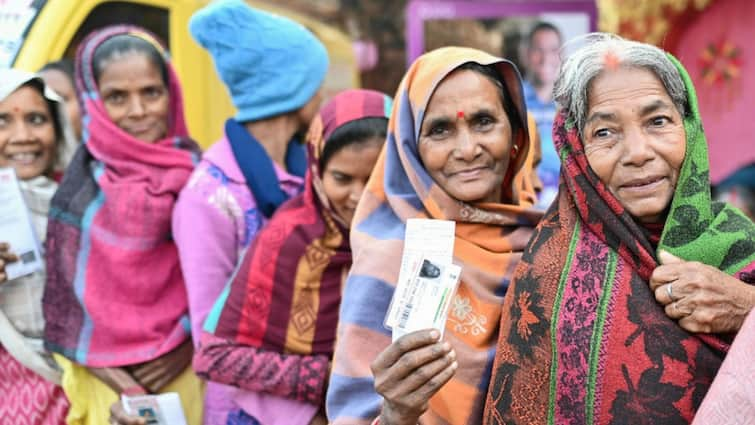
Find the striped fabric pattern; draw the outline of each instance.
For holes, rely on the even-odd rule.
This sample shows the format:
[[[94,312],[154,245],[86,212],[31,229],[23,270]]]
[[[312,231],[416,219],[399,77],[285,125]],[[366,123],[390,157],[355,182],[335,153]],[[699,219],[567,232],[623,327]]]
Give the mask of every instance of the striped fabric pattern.
[[[351,235],[354,262],[344,290],[333,368],[327,396],[327,414],[333,424],[369,424],[379,413],[383,399],[375,392],[370,362],[391,343],[390,332],[382,324],[395,288],[400,266],[406,220],[410,218],[430,218],[456,220],[456,232],[454,261],[463,267],[459,290],[453,301],[445,335],[456,351],[460,365],[454,377],[430,401],[429,409],[422,419],[422,424],[479,424],[497,337],[501,302],[515,266],[540,214],[532,208],[532,193],[529,179],[531,168],[526,116],[518,70],[508,62],[473,49],[452,47],[436,50],[419,58],[407,72],[397,93],[389,124],[387,141],[356,212]],[[424,111],[437,84],[456,67],[468,62],[494,65],[514,99],[521,130],[514,138],[521,154],[510,162],[510,178],[504,181],[504,191],[514,203],[489,203],[470,205],[455,200],[437,186],[423,167],[417,151],[417,143]]]
[[[328,138],[338,127],[355,120],[371,117],[385,117],[386,105],[390,108],[391,99],[382,93],[366,90],[348,90],[334,97],[322,110],[310,129],[308,137],[309,165],[304,192],[281,206],[274,217],[260,233],[242,259],[224,294],[214,307],[207,320],[205,329],[216,336],[242,344],[283,353],[332,355],[343,279],[351,264],[348,227],[332,209],[322,187],[322,172],[319,161]]]
[[[303,193],[284,203],[255,239],[208,316],[200,343],[194,359],[194,368],[202,378],[241,389],[234,397],[234,401],[250,416],[261,423],[308,423],[322,407],[335,340],[343,283],[351,262],[348,227],[332,208],[323,188],[320,160],[334,131],[350,122],[373,117],[385,119],[392,99],[382,93],[366,90],[349,90],[338,94],[324,106],[308,132],[309,165]]]

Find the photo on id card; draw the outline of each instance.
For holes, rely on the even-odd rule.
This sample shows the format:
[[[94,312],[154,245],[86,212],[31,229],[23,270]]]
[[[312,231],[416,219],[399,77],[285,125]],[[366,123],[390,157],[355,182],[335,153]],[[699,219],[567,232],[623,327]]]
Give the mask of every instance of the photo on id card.
[[[394,341],[406,334],[419,330],[430,329],[437,329],[443,335],[450,305],[457,288],[460,276],[461,267],[453,264],[443,264],[424,257],[414,270],[412,276],[409,280],[409,285],[402,297],[397,307],[399,315],[396,325],[392,329],[392,337]]]
[[[145,419],[147,425],[169,425],[162,413],[158,400],[154,397],[139,397],[129,398],[125,400],[126,411],[134,415]]]
[[[145,419],[148,425],[187,425],[187,423],[182,406],[180,396],[175,392],[169,392],[156,395],[142,395],[130,397],[123,395],[121,396],[123,407],[127,414],[139,416]]]

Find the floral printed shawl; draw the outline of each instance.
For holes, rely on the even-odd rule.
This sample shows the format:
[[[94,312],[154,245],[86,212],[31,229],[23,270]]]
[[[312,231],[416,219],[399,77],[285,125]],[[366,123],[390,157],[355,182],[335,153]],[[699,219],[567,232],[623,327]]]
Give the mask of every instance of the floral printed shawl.
[[[691,421],[721,363],[728,346],[724,339],[715,336],[690,334],[667,316],[647,283],[656,265],[656,251],[662,249],[689,261],[699,261],[739,277],[755,268],[755,225],[739,211],[725,204],[711,202],[707,148],[693,86],[682,65],[672,58],[686,85],[690,111],[683,121],[686,133],[686,153],[672,203],[656,250],[649,233],[635,221],[589,167],[577,129],[562,110],[554,126],[554,140],[563,162],[559,200],[552,205],[527,247],[504,304],[497,356],[485,411],[485,424],[661,424],[685,424]]]

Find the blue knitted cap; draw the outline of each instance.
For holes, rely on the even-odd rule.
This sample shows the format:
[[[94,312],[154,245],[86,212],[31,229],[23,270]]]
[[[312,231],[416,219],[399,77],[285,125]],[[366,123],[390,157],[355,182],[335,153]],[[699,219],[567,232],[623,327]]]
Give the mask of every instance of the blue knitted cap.
[[[305,27],[289,19],[252,8],[242,0],[222,0],[213,2],[195,13],[190,20],[189,29],[194,39],[208,51],[213,58],[217,72],[227,87],[238,112],[235,118],[240,122],[253,121],[297,110],[307,104],[321,86],[328,68],[328,54],[322,43]]]

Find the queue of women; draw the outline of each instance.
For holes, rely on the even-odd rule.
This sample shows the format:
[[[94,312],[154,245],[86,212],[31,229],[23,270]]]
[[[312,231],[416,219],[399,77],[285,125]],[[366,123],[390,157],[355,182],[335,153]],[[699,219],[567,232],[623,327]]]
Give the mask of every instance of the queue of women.
[[[321,88],[329,62],[323,45],[302,26],[231,0],[212,3],[192,18],[189,31],[211,55],[239,113],[226,122],[222,138],[203,153],[187,132],[179,81],[161,41],[139,27],[119,26],[97,30],[80,44],[73,73],[56,63],[36,74],[15,70],[0,70],[0,167],[14,167],[37,234],[44,243],[46,270],[8,281],[4,266],[18,259],[11,245],[0,242],[0,419],[13,424],[146,424],[146,419],[125,413],[120,397],[178,392],[188,424],[422,424],[743,423],[755,415],[751,357],[755,331],[755,226],[738,208],[711,200],[706,139],[692,81],[679,61],[655,47],[595,33],[563,63],[554,93],[560,107],[552,137],[562,160],[560,195],[545,213],[535,209],[537,183],[532,174],[536,139],[526,111],[519,72],[512,63],[470,48],[446,47],[420,56],[408,70],[394,98],[369,90],[348,90],[321,104]],[[383,323],[398,277],[406,221],[414,217],[456,221],[454,259],[463,269],[443,335],[430,329],[407,334],[394,342]]]

